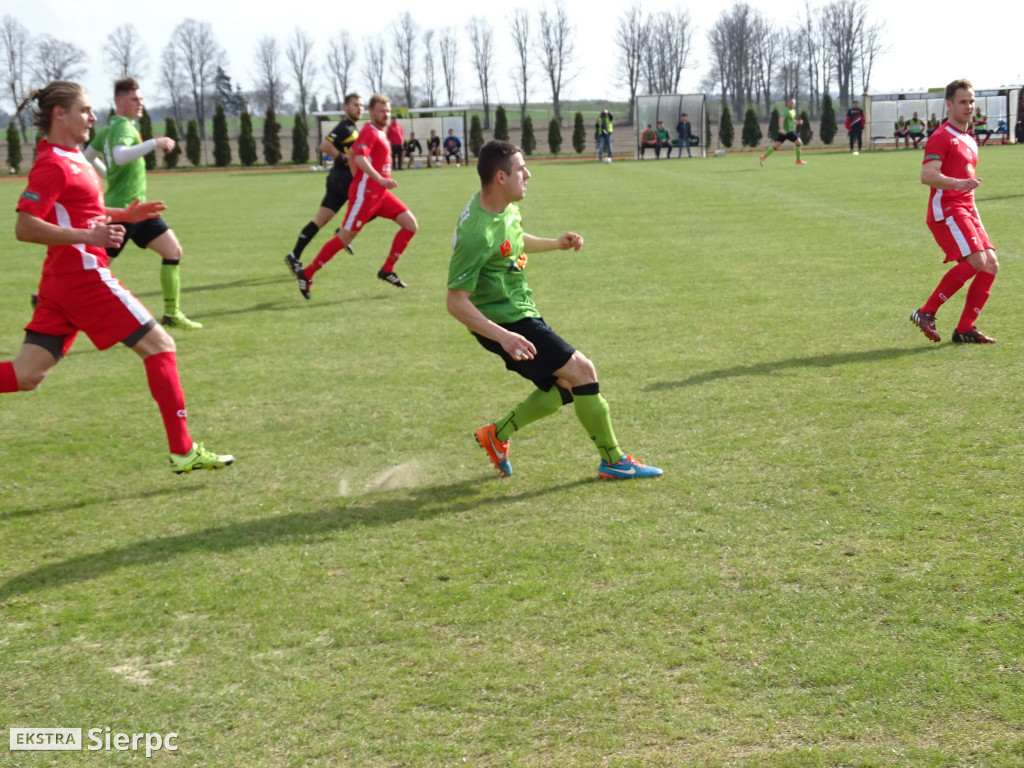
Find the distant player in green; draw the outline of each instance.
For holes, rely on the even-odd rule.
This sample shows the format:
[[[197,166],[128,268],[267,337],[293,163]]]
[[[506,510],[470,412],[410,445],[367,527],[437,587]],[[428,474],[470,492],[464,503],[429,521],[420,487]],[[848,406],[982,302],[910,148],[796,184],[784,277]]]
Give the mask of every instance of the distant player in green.
[[[532,299],[525,275],[528,254],[557,250],[580,250],[584,239],[571,231],[557,238],[539,238],[524,232],[517,202],[524,198],[529,176],[521,150],[504,141],[489,141],[480,151],[477,168],[483,188],[470,200],[456,227],[448,279],[447,310],[467,327],[484,348],[502,358],[506,368],[531,381],[537,388],[522,402],[498,420],[477,429],[476,438],[496,468],[505,476],[513,474],[509,459],[509,438],[518,430],[532,422],[556,412],[563,404],[574,403],[576,416],[600,453],[599,477],[603,479],[630,479],[660,476],[663,470],[642,464],[620,450],[613,430],[608,405],[600,393],[594,364],[546,325]]]
[[[783,143],[788,140],[794,143],[795,147],[797,165],[805,165],[806,161],[801,160],[801,152],[802,142],[796,131],[796,127],[801,126],[803,121],[797,117],[795,99],[790,99],[787,104],[787,108],[782,115],[783,119],[781,131],[777,135],[773,146],[769,147],[765,154],[760,156],[760,165],[764,166],[767,158],[775,151],[779,149]]]
[[[133,77],[116,81],[114,88],[115,113],[109,124],[98,132],[84,155],[107,177],[108,187],[104,198],[111,207],[127,207],[133,200],[146,200],[146,173],[144,156],[158,147],[166,153],[174,149],[175,141],[165,136],[143,141],[134,122],[143,113],[143,97],[138,83]],[[174,233],[161,217],[126,225],[126,235],[120,246],[107,249],[109,258],[117,257],[129,239],[139,247],[152,249],[163,258],[160,277],[164,303],[163,326],[198,330],[202,325],[189,319],[180,309],[180,279],[179,270],[182,248]]]

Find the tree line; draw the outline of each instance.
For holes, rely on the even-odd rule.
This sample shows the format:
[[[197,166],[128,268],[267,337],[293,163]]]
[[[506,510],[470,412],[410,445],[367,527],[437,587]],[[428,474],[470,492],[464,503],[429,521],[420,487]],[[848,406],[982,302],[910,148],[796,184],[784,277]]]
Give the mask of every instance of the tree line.
[[[416,23],[409,12],[403,12],[382,33],[357,39],[346,29],[332,35],[326,51],[318,51],[311,35],[297,25],[287,39],[267,34],[256,41],[252,54],[252,82],[249,91],[232,84],[226,53],[219,44],[210,23],[188,18],[175,27],[159,57],[154,61],[133,24],[120,25],[107,36],[102,49],[103,68],[115,79],[132,76],[142,81],[152,101],[157,94],[166,102],[166,110],[179,125],[195,118],[204,139],[207,118],[220,103],[228,115],[293,108],[305,122],[309,111],[338,109],[357,81],[374,92],[388,93],[396,107],[436,107],[457,105],[461,89],[474,88],[482,98],[485,129],[490,129],[491,99],[500,74],[494,64],[494,28],[487,19],[473,15],[464,27],[425,28]],[[575,75],[575,30],[561,0],[533,15],[517,7],[506,16],[517,50],[517,63],[511,75],[523,118],[528,100],[544,83],[550,91],[556,117],[561,121],[562,91]],[[9,14],[0,21],[0,58],[3,64],[3,99],[16,109],[32,89],[55,79],[76,80],[84,76],[90,61],[85,50],[47,34],[33,36],[17,18]],[[316,96],[326,85],[327,98],[319,105]],[[472,65],[467,68],[461,62],[467,55]],[[471,71],[472,83],[460,82]],[[25,116],[19,126],[24,134]]]

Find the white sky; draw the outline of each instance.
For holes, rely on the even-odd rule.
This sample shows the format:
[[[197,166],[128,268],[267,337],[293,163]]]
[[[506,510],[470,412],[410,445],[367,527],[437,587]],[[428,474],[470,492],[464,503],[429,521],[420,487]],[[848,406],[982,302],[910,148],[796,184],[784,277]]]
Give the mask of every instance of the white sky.
[[[302,13],[299,25],[315,39],[314,59],[324,61],[330,37],[347,28],[362,52],[361,38],[389,33],[393,18],[407,8],[421,28],[454,27],[463,32],[474,5],[401,0],[380,3],[388,11],[359,17],[353,13],[373,6],[346,1],[324,13],[331,20],[317,21],[317,11],[328,7],[314,2],[253,4],[183,0],[173,3],[132,4],[111,0],[78,3],[32,0],[18,5],[15,15],[34,37],[46,33],[76,44],[90,55],[89,74],[82,80],[98,108],[106,105],[112,82],[101,52],[108,34],[120,24],[133,23],[146,43],[149,67],[141,83],[150,103],[163,101],[159,80],[159,59],[175,26],[187,17],[211,23],[216,39],[226,53],[226,72],[245,91],[253,86],[255,42],[266,34],[274,35],[282,52],[281,68],[287,82],[287,62],[282,54],[296,25],[296,13]],[[957,6],[950,2],[910,3],[887,0],[866,0],[872,20],[885,22],[884,39],[890,50],[877,62],[870,86],[872,93],[910,91],[939,86],[964,75],[979,89],[1024,82],[1024,57],[1014,39],[1024,27],[1024,8],[1020,2],[988,7],[963,23],[949,18]],[[615,79],[617,17],[626,3],[602,6],[592,0],[564,0],[569,18],[576,27],[574,77],[563,89],[563,99],[627,99],[628,93]],[[513,1],[475,9],[493,25],[495,52],[492,103],[514,104],[516,99],[511,77],[517,59],[507,30],[507,18],[517,5],[530,11],[535,33],[541,9],[551,4],[542,0]],[[698,3],[689,10],[696,28],[690,67],[684,72],[680,90],[685,93],[697,92],[708,67],[707,30],[731,2]],[[461,103],[479,103],[479,91],[470,61],[471,45],[466,35],[460,37],[460,66],[456,95]],[[783,26],[796,26],[804,3],[752,0],[748,4]],[[532,72],[531,101],[551,101],[539,62]],[[330,93],[327,78],[320,74],[315,91],[320,101]],[[353,87],[367,93],[360,55]],[[439,95],[443,96],[443,80],[438,62]]]

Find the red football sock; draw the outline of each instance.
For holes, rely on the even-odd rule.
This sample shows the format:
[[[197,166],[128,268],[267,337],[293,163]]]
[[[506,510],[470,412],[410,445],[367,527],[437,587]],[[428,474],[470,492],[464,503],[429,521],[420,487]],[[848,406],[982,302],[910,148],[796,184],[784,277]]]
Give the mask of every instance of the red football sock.
[[[990,295],[991,287],[995,278],[994,274],[982,271],[975,276],[968,290],[964,309],[958,324],[956,328],[957,332],[964,333],[974,327],[975,321],[982,310]]]
[[[304,276],[309,279],[337,254],[345,246],[336,235],[330,239],[321,249],[313,261],[304,268]]]
[[[967,260],[958,263],[947,272],[941,280],[938,286],[921,310],[925,313],[935,314],[941,305],[954,295],[967,281],[976,274],[976,270]]]
[[[17,378],[14,368],[13,362],[4,362],[0,364],[0,393],[11,392],[17,392],[19,389]]]
[[[186,422],[186,413],[184,396],[180,385],[175,352],[163,352],[146,357],[144,361],[150,390],[159,407],[167,434],[170,453],[185,455],[191,450],[193,442],[189,435]]]
[[[415,234],[414,230],[402,228],[396,234],[392,243],[390,253],[383,266],[383,270],[389,272],[394,272],[394,267],[406,248],[409,242]]]

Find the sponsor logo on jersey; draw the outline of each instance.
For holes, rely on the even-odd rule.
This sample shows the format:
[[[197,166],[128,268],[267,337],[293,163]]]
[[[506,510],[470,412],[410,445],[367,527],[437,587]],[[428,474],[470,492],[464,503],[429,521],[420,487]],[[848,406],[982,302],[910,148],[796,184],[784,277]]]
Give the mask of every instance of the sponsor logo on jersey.
[[[39,202],[41,198],[39,194],[27,189],[22,193],[21,198],[29,200],[33,202]]]

